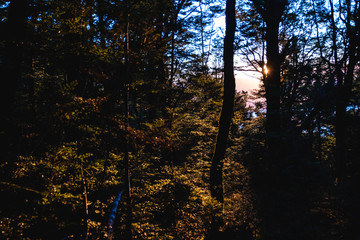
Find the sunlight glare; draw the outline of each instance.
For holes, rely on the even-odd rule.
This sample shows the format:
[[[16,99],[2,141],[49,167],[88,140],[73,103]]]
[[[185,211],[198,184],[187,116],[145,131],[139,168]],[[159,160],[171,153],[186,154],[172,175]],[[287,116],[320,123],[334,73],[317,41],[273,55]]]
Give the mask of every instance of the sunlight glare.
[[[269,71],[266,65],[264,65],[264,71],[265,75],[268,75]]]

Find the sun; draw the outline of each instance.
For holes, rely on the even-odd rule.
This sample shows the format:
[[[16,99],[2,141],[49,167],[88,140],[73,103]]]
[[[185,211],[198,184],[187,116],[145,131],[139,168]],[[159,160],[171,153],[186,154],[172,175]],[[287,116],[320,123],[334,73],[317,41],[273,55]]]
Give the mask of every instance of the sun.
[[[269,71],[266,65],[264,65],[264,71],[265,75],[268,75]]]

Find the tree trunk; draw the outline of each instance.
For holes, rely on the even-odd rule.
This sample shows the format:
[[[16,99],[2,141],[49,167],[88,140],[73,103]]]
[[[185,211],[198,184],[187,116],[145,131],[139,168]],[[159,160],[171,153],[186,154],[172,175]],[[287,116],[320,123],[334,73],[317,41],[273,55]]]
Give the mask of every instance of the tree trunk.
[[[80,166],[82,182],[83,190],[83,195],[84,213],[84,226],[83,239],[86,240],[88,239],[89,233],[89,217],[88,202],[88,198],[87,185],[83,169],[82,163],[81,162]]]
[[[344,84],[339,86],[338,85],[338,91],[336,103],[336,112],[335,135],[336,139],[335,158],[335,173],[338,180],[343,180],[346,174],[347,151],[346,150],[346,129],[345,124],[346,110],[348,103],[350,99],[351,91],[353,83],[355,66],[358,61],[355,56],[355,54],[351,54],[348,65],[346,74],[344,78]]]
[[[348,63],[345,69],[345,74],[341,72],[341,67],[342,67],[337,59],[337,56],[335,56],[335,63],[336,71],[338,72],[337,77],[338,86],[337,87],[336,112],[335,123],[335,136],[336,140],[335,155],[335,172],[336,178],[341,182],[346,176],[347,153],[346,148],[346,129],[345,125],[346,109],[348,105],[354,80],[354,75],[355,67],[359,61],[358,51],[359,47],[359,29],[360,25],[359,10],[353,13],[350,12],[350,9],[347,9],[347,24],[346,24],[349,40]],[[351,26],[350,22],[353,20],[356,26]],[[333,14],[333,5],[331,5],[332,9],[332,16]],[[335,27],[333,27],[333,32],[335,32]],[[336,42],[334,39],[334,44],[336,47]],[[334,22],[334,17],[332,17],[332,21]]]
[[[5,25],[4,29],[5,31],[2,37],[5,41],[3,62],[2,65],[2,79],[1,83],[2,85],[1,89],[2,89],[0,97],[1,97],[2,110],[11,111],[12,105],[14,99],[17,86],[20,76],[21,70],[20,72],[23,55],[23,49],[26,36],[26,28],[28,12],[28,5],[27,1],[18,1],[14,0],[10,2],[8,13],[8,20]]]
[[[266,120],[265,124],[266,136],[266,153],[264,157],[263,165],[261,170],[262,174],[258,176],[256,181],[260,185],[257,185],[259,208],[258,212],[262,222],[263,239],[280,239],[286,228],[291,227],[279,206],[283,205],[284,201],[279,193],[279,189],[281,185],[281,176],[280,172],[285,160],[285,151],[282,139],[281,111],[280,94],[280,72],[281,58],[279,48],[279,24],[285,8],[286,1],[278,0],[261,1],[257,0],[253,0],[257,10],[262,16],[266,24],[266,33],[265,37],[266,45],[266,64],[268,71],[264,79],[266,103]]]
[[[125,175],[125,195],[127,196],[126,205],[126,221],[125,219],[126,225],[125,238],[128,240],[132,239],[132,214],[131,191],[130,170],[129,147],[129,141],[128,136],[125,136],[125,155],[124,159]],[[126,37],[126,77],[127,75],[124,98],[125,106],[125,133],[128,134],[129,116],[129,105],[128,100],[129,102],[130,82],[131,84],[130,75],[130,43],[129,28],[130,24],[129,15],[130,15],[129,10],[129,1],[126,2],[127,8],[127,14]]]
[[[230,125],[233,113],[235,90],[235,81],[233,69],[234,65],[233,59],[234,51],[233,45],[236,25],[235,12],[235,0],[227,0],[226,5],[226,33],[224,41],[224,88],[223,103],[219,123],[219,127],[215,149],[212,159],[212,163],[210,171],[210,188],[212,197],[213,197],[220,202],[223,203],[223,188],[222,175],[223,161],[226,149],[227,142]]]
[[[267,10],[266,25],[266,47],[267,65],[268,73],[264,82],[266,94],[266,102],[267,106],[266,119],[266,124],[265,126],[266,130],[267,160],[267,166],[275,175],[282,161],[281,156],[281,124],[280,101],[280,63],[279,42],[278,38],[279,32],[279,24],[282,13],[277,9],[281,9],[280,2],[278,1],[272,1]]]
[[[278,35],[278,23],[269,24],[267,30],[268,30],[266,38],[267,44],[267,68],[270,70],[265,80],[266,100],[267,107],[266,120],[266,138],[268,154],[268,159],[271,165],[276,164],[279,160],[281,136],[281,132],[280,105],[280,65],[279,58]]]
[[[28,13],[29,15],[28,1],[24,0],[11,0],[8,9],[8,19],[3,28],[4,32],[0,32],[0,41],[4,41],[4,45],[1,50],[3,53],[2,63],[0,63],[1,80],[0,95],[0,141],[5,143],[1,149],[0,153],[4,161],[10,163],[13,161],[11,153],[16,136],[14,126],[11,119],[12,115],[13,106],[19,81],[21,77],[21,71],[24,58],[24,45],[27,40],[27,30],[26,32]]]

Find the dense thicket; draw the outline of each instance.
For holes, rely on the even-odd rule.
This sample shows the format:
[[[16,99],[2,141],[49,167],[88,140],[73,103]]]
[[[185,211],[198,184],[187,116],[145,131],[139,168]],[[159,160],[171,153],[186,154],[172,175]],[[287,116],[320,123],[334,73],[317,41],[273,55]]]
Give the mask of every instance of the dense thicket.
[[[0,157],[0,190],[2,202],[0,209],[0,239],[275,239],[357,239],[359,226],[360,174],[359,153],[360,135],[360,64],[360,0],[277,0],[227,1],[229,7],[236,3],[235,13],[228,10],[226,41],[215,27],[215,20],[225,12],[225,1],[209,0],[37,0],[0,0]],[[235,64],[248,65],[245,71],[258,71],[262,85],[253,93],[233,92],[231,49],[235,54]],[[218,159],[212,159],[216,146],[222,148]],[[230,30],[237,26],[234,40]],[[211,163],[216,171],[211,173]]]

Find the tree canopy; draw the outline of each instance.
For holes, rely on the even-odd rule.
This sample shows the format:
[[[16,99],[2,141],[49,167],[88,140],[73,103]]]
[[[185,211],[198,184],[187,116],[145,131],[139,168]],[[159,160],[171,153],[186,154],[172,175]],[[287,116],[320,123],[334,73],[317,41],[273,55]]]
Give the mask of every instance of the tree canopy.
[[[360,173],[359,155],[360,129],[360,0],[243,0],[124,0],[120,1],[104,0],[0,0],[0,140],[0,190],[2,202],[0,209],[0,239],[7,239],[314,239],[357,239],[356,231],[359,227]],[[261,83],[259,88],[248,92],[234,90],[237,71],[257,72]],[[225,16],[225,25],[218,28],[218,22]]]

